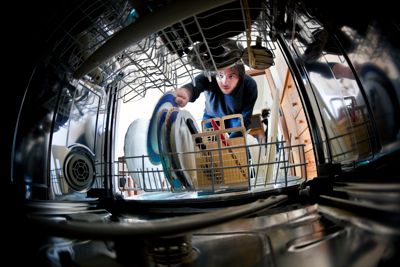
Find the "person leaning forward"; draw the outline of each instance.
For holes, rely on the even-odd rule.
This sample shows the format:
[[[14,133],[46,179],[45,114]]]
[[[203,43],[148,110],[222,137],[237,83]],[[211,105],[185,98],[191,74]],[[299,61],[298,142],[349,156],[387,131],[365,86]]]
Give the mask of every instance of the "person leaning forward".
[[[242,62],[236,62],[236,63],[218,70],[212,73],[211,81],[203,72],[195,77],[195,82],[186,84],[176,90],[176,94],[175,101],[179,107],[185,107],[189,101],[194,102],[197,100],[201,93],[205,93],[205,106],[203,119],[218,118],[228,115],[237,114],[242,115],[245,128],[248,129],[251,123],[251,118],[258,93],[256,81],[250,76],[245,73],[245,69]],[[229,120],[225,128],[241,127],[239,120]],[[233,138],[241,134],[235,132]]]

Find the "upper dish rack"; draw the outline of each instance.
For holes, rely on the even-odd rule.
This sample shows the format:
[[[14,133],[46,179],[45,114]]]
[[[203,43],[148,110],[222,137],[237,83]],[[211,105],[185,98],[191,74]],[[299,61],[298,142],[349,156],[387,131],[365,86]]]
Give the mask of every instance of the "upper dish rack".
[[[118,83],[118,96],[123,102],[127,102],[145,97],[147,90],[158,90],[165,92],[184,84],[192,81],[195,74],[201,71],[205,71],[210,73],[229,60],[233,62],[245,55],[244,61],[248,63],[254,61],[254,52],[249,53],[249,48],[260,49],[271,58],[268,64],[273,64],[274,51],[276,47],[272,39],[271,28],[269,24],[271,13],[269,1],[256,0],[226,1],[203,1],[194,5],[199,5],[195,14],[195,7],[183,7],[189,11],[181,16],[173,14],[174,8],[178,8],[182,1],[164,1],[153,10],[149,12],[150,6],[143,10],[139,10],[126,1],[107,1],[96,7],[82,5],[86,15],[85,19],[95,21],[92,26],[82,31],[75,30],[70,32],[71,39],[61,50],[61,56],[69,56],[67,68],[74,78],[81,78],[105,88],[109,85]],[[168,16],[162,14],[164,6],[168,8]],[[138,10],[143,14],[136,15]],[[202,12],[197,10],[208,10]]]

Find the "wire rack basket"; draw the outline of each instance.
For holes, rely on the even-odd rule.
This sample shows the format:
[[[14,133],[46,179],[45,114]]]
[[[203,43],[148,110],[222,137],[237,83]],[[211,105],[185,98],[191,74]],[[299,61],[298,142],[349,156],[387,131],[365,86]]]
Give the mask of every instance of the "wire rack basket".
[[[196,179],[195,186],[193,189],[183,189],[177,192],[188,191],[211,193],[226,192],[241,190],[259,191],[285,187],[298,184],[306,180],[306,162],[304,154],[304,145],[285,146],[285,141],[275,142],[251,145],[230,145],[230,147],[220,148],[208,148],[204,150],[195,150],[187,153],[193,153],[198,161],[195,169],[172,169],[164,170],[161,166],[149,169],[143,166],[133,170],[128,170],[125,157],[120,157],[116,163],[118,172],[117,177],[119,182],[118,189],[127,196],[131,196],[146,192],[176,192],[171,186],[165,178],[164,173],[168,171],[171,175],[175,175],[179,172],[185,171],[194,172],[193,179]],[[212,142],[215,146],[222,145],[222,140],[217,140]],[[273,150],[275,154],[271,160],[267,159]],[[129,158],[144,158],[149,157],[146,155],[142,155]],[[177,153],[171,153],[166,156],[173,157],[177,157]],[[249,153],[254,153],[255,158],[249,158]],[[238,139],[233,142],[240,142]],[[248,148],[252,151],[248,153]],[[218,132],[214,134],[219,134],[222,132]],[[208,146],[211,143],[206,142]]]
[[[250,144],[246,139],[246,132],[241,119],[241,127],[226,128],[224,121],[228,119],[241,118],[241,115],[232,115],[221,118],[202,120],[202,132],[192,135],[194,147],[189,151],[178,152],[164,151],[161,156],[168,158],[170,163],[186,155],[193,160],[195,164],[173,164],[150,168],[146,167],[144,163],[148,155],[138,155],[130,157],[121,157],[117,162],[117,174],[119,181],[119,190],[129,196],[144,192],[169,191],[173,192],[192,191],[206,193],[213,193],[248,190],[252,191],[265,190],[297,184],[307,179],[306,164],[304,145],[285,146],[285,140],[260,144],[256,143]],[[175,188],[166,177],[177,177],[177,179],[191,179],[190,183],[182,184],[193,184],[193,187]],[[143,163],[138,165],[133,169],[128,169],[125,162],[130,159],[135,159]],[[183,171],[190,175],[182,176]],[[182,168],[173,168],[178,165]],[[194,166],[189,168],[185,166]]]
[[[71,28],[71,21],[67,21],[60,25],[60,31],[66,36],[61,40],[57,40],[57,50],[61,59],[68,58],[62,63],[67,72],[73,73],[80,70],[90,60],[93,54],[100,54],[101,59],[95,67],[84,73],[83,79],[104,87],[118,81],[120,91],[119,96],[123,102],[127,102],[145,97],[147,91],[152,90],[168,91],[182,84],[191,82],[195,74],[201,71],[214,71],[227,58],[220,58],[218,54],[221,47],[221,40],[234,41],[238,45],[237,59],[246,54],[245,62],[253,62],[252,57],[260,50],[254,49],[254,53],[248,53],[251,47],[262,48],[269,53],[270,60],[269,64],[273,65],[274,52],[276,48],[269,22],[271,16],[270,1],[256,0],[235,1],[188,17],[184,16],[171,24],[166,24],[163,28],[155,30],[151,22],[134,15],[137,9],[131,2],[120,0],[101,1],[95,6],[86,0],[72,13],[71,18],[81,16],[80,20]],[[118,42],[119,36],[130,30],[132,27],[131,41],[125,39],[120,42],[130,43],[123,48],[107,56],[101,51],[108,50],[115,50],[113,44]],[[135,39],[135,29],[148,29],[146,36]],[[169,5],[169,1],[160,1],[160,10],[165,6]],[[153,15],[148,11],[141,11],[143,16]],[[164,15],[157,18],[162,21]]]

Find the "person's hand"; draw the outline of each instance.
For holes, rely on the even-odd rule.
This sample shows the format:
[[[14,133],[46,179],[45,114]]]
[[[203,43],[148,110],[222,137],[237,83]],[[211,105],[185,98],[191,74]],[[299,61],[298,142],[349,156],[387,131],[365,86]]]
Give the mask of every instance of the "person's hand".
[[[176,94],[175,101],[179,107],[185,107],[189,101],[191,97],[191,94],[189,90],[185,88],[179,88],[176,90]]]

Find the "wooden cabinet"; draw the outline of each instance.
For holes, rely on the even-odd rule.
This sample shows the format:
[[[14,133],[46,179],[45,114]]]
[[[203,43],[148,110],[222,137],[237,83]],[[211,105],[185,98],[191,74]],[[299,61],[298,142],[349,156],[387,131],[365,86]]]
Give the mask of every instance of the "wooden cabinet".
[[[285,138],[290,143],[287,145],[296,146],[294,145],[304,144],[304,153],[306,164],[307,178],[311,179],[317,175],[315,159],[312,141],[306,117],[298,91],[296,87],[291,73],[288,71],[286,75],[283,92],[281,100],[281,107],[286,127]],[[295,162],[301,160],[301,155],[298,150],[293,149],[291,159]],[[291,171],[295,172],[297,176],[301,171],[300,166]]]

